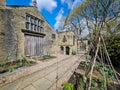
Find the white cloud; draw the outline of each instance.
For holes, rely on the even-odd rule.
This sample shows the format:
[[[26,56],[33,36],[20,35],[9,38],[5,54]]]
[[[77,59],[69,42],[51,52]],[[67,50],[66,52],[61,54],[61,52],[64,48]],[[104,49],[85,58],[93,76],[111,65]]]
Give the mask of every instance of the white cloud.
[[[79,5],[80,2],[84,0],[61,0],[62,5],[63,4],[66,3],[67,4],[69,9],[72,9],[78,5]]]
[[[57,2],[54,0],[37,0],[37,6],[41,12],[42,9],[48,10],[46,11],[52,12],[57,6]],[[32,1],[33,3],[33,0]]]
[[[54,25],[54,29],[58,29],[61,23],[60,20],[62,19],[64,11],[63,8],[61,8],[58,14],[55,19],[56,21],[56,23]]]
[[[74,0],[61,0],[62,5],[63,4],[66,3],[67,4],[69,9],[71,9],[73,1]]]

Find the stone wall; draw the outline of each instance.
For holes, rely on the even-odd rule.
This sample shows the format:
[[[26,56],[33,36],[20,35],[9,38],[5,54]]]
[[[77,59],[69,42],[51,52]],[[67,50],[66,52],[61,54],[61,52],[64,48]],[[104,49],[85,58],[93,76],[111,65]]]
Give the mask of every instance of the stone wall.
[[[79,35],[75,35],[75,33],[73,31],[69,30],[70,31],[66,31],[58,33],[58,40],[57,41],[58,45],[57,46],[59,53],[66,54],[66,47],[69,47],[70,49],[70,56],[74,50],[76,53],[86,53],[84,52],[88,51],[88,40],[83,40],[82,43],[80,39],[79,41]],[[83,50],[80,48],[83,42],[84,46],[82,47],[85,49]],[[61,49],[61,45],[64,49],[64,53],[63,51],[61,51],[60,47]],[[65,37],[66,40],[65,41],[63,40]]]
[[[1,52],[5,52],[7,57],[7,54],[12,55],[13,55],[12,52],[12,50],[13,52],[16,47],[15,36],[15,31],[13,30],[13,26],[11,25],[13,25],[12,21],[13,17],[13,13],[9,10],[3,9],[4,10],[0,10],[0,13],[1,17],[0,15],[1,19],[1,30],[0,28],[1,33],[1,37],[2,37],[0,41],[3,43],[0,44],[2,48],[4,51]],[[4,56],[3,54],[2,58]]]
[[[6,6],[6,0],[0,0],[0,8],[5,8]]]
[[[46,35],[44,39],[45,39],[45,43],[46,45],[44,47],[44,52],[45,50],[44,54],[47,54],[48,50],[52,53],[55,53],[55,49],[52,48],[54,48],[56,44],[55,40],[52,40],[52,34],[55,34],[56,36],[56,33],[51,27],[45,19],[40,13],[36,7],[32,6],[28,7],[14,6],[10,6],[8,7],[7,5],[7,7],[0,9],[0,61],[2,61],[6,59],[6,57],[10,56],[11,57],[15,60],[15,59],[19,59],[23,57],[24,55],[25,57],[24,52],[24,40],[25,42],[24,36],[24,32],[23,34],[22,29],[27,29],[25,28],[26,18],[26,14],[29,14],[40,19],[44,21],[44,27],[43,25],[44,31],[44,32]]]
[[[56,47],[57,45],[57,34],[55,30],[53,30],[51,26],[47,23],[45,23],[44,26],[44,31],[46,35],[45,38],[45,43],[44,50],[45,48],[44,53],[45,54],[56,54],[57,52],[56,53],[57,49]],[[56,35],[55,36],[55,38],[52,38],[52,34]],[[46,22],[47,22],[47,21],[46,20]]]
[[[69,47],[70,49],[70,56],[72,53],[72,51],[76,51],[77,54],[77,38],[76,40],[75,35],[73,31],[66,31],[64,32],[60,32],[58,35],[58,40],[57,44],[58,42],[59,53],[66,54],[66,47]],[[63,46],[64,50],[64,52],[61,52],[60,47]],[[66,41],[63,40],[64,38],[65,40]]]

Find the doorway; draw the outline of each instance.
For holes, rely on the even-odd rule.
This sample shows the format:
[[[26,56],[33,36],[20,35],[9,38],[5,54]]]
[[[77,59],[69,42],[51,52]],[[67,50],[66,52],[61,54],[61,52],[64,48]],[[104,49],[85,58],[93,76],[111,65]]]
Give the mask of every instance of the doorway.
[[[44,38],[43,37],[39,37],[27,35],[25,35],[25,55],[28,56],[32,57],[33,56],[39,56],[42,52],[43,54],[44,48],[43,50],[44,42]]]
[[[69,55],[70,53],[70,48],[68,47],[66,47],[66,55]]]
[[[80,51],[85,51],[85,45],[86,44],[82,43],[80,45]]]

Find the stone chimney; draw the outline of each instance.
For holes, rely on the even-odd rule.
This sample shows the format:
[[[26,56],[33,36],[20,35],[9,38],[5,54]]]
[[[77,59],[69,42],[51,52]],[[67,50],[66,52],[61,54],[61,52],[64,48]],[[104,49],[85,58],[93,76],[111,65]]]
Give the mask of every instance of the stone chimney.
[[[37,7],[37,1],[35,0],[33,0],[33,6]]]
[[[6,7],[6,0],[0,0],[0,8],[2,8]]]

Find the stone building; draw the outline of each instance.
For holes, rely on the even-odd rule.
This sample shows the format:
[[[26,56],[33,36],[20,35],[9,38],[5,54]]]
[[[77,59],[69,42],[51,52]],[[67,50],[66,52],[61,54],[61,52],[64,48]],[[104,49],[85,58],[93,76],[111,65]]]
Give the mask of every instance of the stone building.
[[[52,51],[53,46],[55,46],[55,41],[56,33],[51,27],[45,19],[38,10],[34,2],[34,6],[6,6],[6,0],[0,0],[0,61],[7,60],[5,59],[10,59],[10,56],[12,60],[17,59],[19,59],[25,56],[31,57],[33,56],[37,56],[48,53],[48,51]]]
[[[36,6],[36,2],[34,2],[33,6],[6,6],[6,0],[0,0],[0,61],[9,60],[9,59],[12,60],[20,59],[24,57],[30,57],[39,56],[45,54],[60,54],[71,55],[73,51],[76,51],[76,53],[80,53],[78,51],[80,50],[85,51],[85,49],[82,50],[81,48],[84,48],[84,45],[81,45],[81,43],[78,39],[73,31],[69,30],[70,31],[61,32],[57,32],[51,27],[47,21],[41,14]],[[87,46],[87,41],[84,40],[86,44]]]
[[[79,35],[75,34],[76,33],[72,30],[66,30],[68,31],[59,32],[58,35],[58,43],[59,53],[66,55],[70,55],[74,52],[75,52],[77,53],[75,54],[80,53],[87,51],[87,47],[88,41],[85,39],[81,41],[80,39],[79,41]]]

